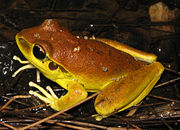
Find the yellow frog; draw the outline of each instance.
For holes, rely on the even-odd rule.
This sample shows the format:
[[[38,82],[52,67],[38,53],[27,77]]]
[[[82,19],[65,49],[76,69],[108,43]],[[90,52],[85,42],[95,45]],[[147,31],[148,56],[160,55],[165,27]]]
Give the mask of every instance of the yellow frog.
[[[112,40],[96,38],[90,39],[85,39],[74,36],[67,30],[60,26],[57,20],[53,19],[47,19],[39,26],[23,30],[16,35],[16,41],[20,50],[30,63],[40,70],[47,78],[57,83],[68,91],[65,95],[59,98],[55,95],[53,91],[49,88],[50,93],[49,93],[41,87],[37,85],[33,86],[37,88],[46,96],[43,96],[31,90],[30,93],[38,97],[42,100],[50,105],[54,110],[61,111],[79,102],[87,97],[87,92],[96,92],[102,90],[102,91],[97,97],[95,101],[94,106],[99,116],[99,120],[108,116],[115,112],[120,112],[138,103],[148,94],[159,79],[165,68],[158,62],[156,62],[157,57],[155,55],[140,51],[118,42]]]

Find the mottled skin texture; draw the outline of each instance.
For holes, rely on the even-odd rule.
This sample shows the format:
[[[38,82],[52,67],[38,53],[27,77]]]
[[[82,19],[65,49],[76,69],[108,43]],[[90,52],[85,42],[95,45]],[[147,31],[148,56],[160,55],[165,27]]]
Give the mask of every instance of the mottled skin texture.
[[[132,74],[135,73],[142,73],[146,68],[147,63],[138,60],[134,57],[120,50],[117,45],[115,46],[114,42],[108,41],[104,43],[99,40],[88,40],[82,39],[72,35],[69,31],[61,27],[56,20],[49,19],[44,21],[44,23],[39,26],[23,30],[17,34],[16,38],[18,46],[26,58],[35,66],[48,78],[56,82],[63,87],[72,93],[76,98],[77,95],[72,92],[74,90],[83,90],[79,93],[85,94],[78,100],[81,100],[86,97],[86,91],[96,91],[101,90],[106,87],[107,90],[109,85],[112,90],[121,86],[121,80],[124,80],[129,75],[133,76],[128,78],[124,82],[133,84],[132,77],[136,76],[138,79],[142,79],[141,74],[138,76]],[[133,97],[131,101],[123,101],[126,97],[121,101],[117,98],[113,99],[115,104],[118,102],[125,102],[125,106],[137,98],[137,96],[144,92],[145,88],[150,84],[151,80],[154,84],[158,81],[153,78],[158,79],[163,71],[163,66],[159,63],[153,63],[152,67],[147,67],[149,72],[152,68],[157,68],[156,71],[151,74],[147,73],[145,75],[149,80],[149,82],[143,83],[141,85],[137,84],[137,90],[139,87],[139,92],[134,92],[136,91],[131,92],[134,88],[123,86],[123,89],[118,89],[117,92],[109,94],[106,91],[107,95],[117,97],[119,93],[123,93],[127,87],[128,94],[131,96],[130,93],[135,93],[136,97]],[[43,51],[46,53],[46,60],[40,60],[35,57],[32,52],[33,48],[36,45],[41,46]],[[111,113],[116,109],[120,109],[117,104],[110,112],[106,113],[106,109],[102,112],[97,112],[105,117]],[[48,65],[52,62],[59,65],[58,69],[52,70]],[[67,102],[71,101],[75,103],[72,98],[70,100],[70,92],[67,98],[63,103],[67,104],[67,106],[71,106]],[[53,109],[60,110],[59,104],[62,104],[62,101],[58,101],[57,106]],[[130,106],[134,105],[140,101],[145,96],[142,96],[139,100]],[[150,54],[146,54],[152,57],[155,61],[156,56]],[[151,89],[144,93],[147,95],[154,85],[150,85]],[[139,53],[136,55],[143,55],[144,53],[140,51],[136,51]],[[104,101],[102,98],[97,101],[98,106],[100,102]],[[97,111],[99,111],[96,107],[96,102],[95,107]],[[73,86],[79,86],[77,87],[71,87]],[[103,98],[102,96],[99,97]]]

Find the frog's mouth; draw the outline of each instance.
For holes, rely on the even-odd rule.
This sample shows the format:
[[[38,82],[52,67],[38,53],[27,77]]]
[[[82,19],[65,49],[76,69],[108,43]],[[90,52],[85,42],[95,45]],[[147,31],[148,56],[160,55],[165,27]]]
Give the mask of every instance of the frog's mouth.
[[[24,55],[26,55],[31,52],[31,45],[25,40],[24,39],[24,38],[19,37],[17,33],[16,38],[16,42],[20,50],[23,54]]]

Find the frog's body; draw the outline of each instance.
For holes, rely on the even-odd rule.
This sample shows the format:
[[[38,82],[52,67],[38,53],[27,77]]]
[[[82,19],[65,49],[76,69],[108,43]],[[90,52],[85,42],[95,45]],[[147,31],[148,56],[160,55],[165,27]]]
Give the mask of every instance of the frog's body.
[[[56,110],[62,110],[78,102],[87,97],[87,92],[95,92],[103,89],[103,91],[97,98],[95,102],[95,107],[98,113],[104,117],[109,115],[116,110],[120,111],[138,103],[148,94],[160,77],[164,69],[162,65],[158,62],[155,62],[156,58],[155,55],[146,53],[107,39],[87,40],[76,37],[72,35],[65,29],[59,26],[58,21],[50,19],[45,21],[42,25],[28,29],[25,29],[16,35],[16,40],[19,48],[26,58],[48,78],[52,80],[68,90],[68,94],[58,99],[41,97],[38,93],[33,93],[44,101],[49,103],[52,108]],[[152,63],[148,66],[146,62]],[[36,51],[41,51],[38,53],[36,55]]]

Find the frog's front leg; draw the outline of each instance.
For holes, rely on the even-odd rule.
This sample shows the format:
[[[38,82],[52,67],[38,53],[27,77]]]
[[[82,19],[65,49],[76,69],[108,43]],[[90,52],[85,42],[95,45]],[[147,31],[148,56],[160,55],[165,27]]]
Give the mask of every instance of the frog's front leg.
[[[149,65],[143,67],[138,70],[135,71],[130,73],[126,76],[118,81],[115,81],[109,84],[97,97],[95,101],[95,107],[96,111],[102,116],[97,116],[96,120],[101,120],[101,119],[110,115],[115,112],[119,112],[124,110],[140,102],[151,90],[160,77],[163,72],[164,68],[159,62],[156,62]]]
[[[31,94],[35,95],[36,96],[46,103],[48,103],[52,109],[53,108],[55,110],[60,111],[65,109],[79,102],[87,97],[87,92],[82,85],[81,85],[76,82],[72,82],[74,81],[67,83],[67,88],[66,86],[68,93],[67,91],[66,95],[62,96],[59,98],[58,98],[50,87],[47,87],[47,88],[50,93],[49,93],[41,87],[38,85],[34,83],[30,82],[30,86],[32,86],[38,89],[39,89],[39,91],[43,93],[45,96],[40,95],[40,94],[35,92],[31,90],[30,93]]]

